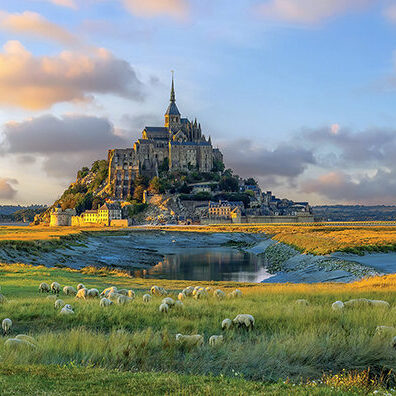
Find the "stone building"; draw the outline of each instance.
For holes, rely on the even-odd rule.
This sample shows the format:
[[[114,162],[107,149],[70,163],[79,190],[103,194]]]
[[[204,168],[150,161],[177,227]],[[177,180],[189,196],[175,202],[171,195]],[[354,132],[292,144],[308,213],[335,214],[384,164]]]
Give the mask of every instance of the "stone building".
[[[211,142],[211,138],[206,138],[201,129],[201,125],[196,120],[192,122],[186,118],[182,118],[177,106],[175,97],[174,82],[172,77],[170,103],[165,114],[164,127],[154,127],[146,126],[142,132],[142,137],[135,142],[132,148],[114,149],[108,151],[109,169],[109,183],[113,189],[115,199],[125,199],[133,193],[133,182],[137,175],[143,175],[151,178],[158,175],[158,171],[161,166],[168,166],[170,171],[188,171],[212,172],[214,160],[222,161],[223,157],[219,149],[214,149]]]
[[[60,206],[58,204],[57,206],[53,208],[50,214],[50,226],[71,226],[72,218],[72,217],[76,215],[76,213],[75,209],[68,209],[62,210]]]

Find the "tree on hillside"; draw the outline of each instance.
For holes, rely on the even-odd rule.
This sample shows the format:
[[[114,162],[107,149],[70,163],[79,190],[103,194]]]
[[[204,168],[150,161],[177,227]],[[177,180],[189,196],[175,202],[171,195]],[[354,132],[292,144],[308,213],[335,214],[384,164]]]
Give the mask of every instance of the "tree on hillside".
[[[143,194],[146,189],[143,185],[139,185],[135,187],[133,195],[133,199],[134,199],[139,202],[142,202],[143,200]]]
[[[158,194],[163,192],[162,185],[161,187],[161,182],[158,176],[155,176],[150,182],[148,188],[148,192],[152,194]]]

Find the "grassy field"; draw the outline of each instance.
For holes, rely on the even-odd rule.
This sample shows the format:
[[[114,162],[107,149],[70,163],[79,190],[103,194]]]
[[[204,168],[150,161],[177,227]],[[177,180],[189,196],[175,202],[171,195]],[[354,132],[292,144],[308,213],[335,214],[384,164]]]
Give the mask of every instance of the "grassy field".
[[[292,388],[298,394],[366,394],[372,390],[395,386],[396,351],[390,346],[390,338],[375,337],[375,328],[379,325],[396,326],[396,276],[369,279],[352,284],[278,285],[194,282],[194,284],[209,285],[229,292],[237,287],[243,292],[243,298],[218,300],[212,297],[206,300],[186,299],[183,309],[171,309],[168,314],[162,314],[157,310],[162,298],[156,296],[147,304],[142,303],[142,296],[153,284],[152,280],[130,278],[121,272],[86,268],[84,272],[22,265],[0,265],[0,284],[7,301],[0,305],[0,320],[7,317],[14,321],[10,334],[0,338],[0,394],[71,394],[75,389],[92,390],[106,389],[106,394],[114,394],[120,389],[116,384],[122,384],[126,393],[130,392],[160,394],[189,394],[193,393],[220,394],[232,390],[237,394],[288,394]],[[54,307],[54,300],[38,294],[38,284],[43,281],[76,286],[80,281],[88,287],[102,288],[112,285],[134,289],[137,295],[133,302],[125,306],[115,305],[105,308],[99,307],[99,299],[83,301],[60,294],[62,299],[73,306],[75,315],[63,316]],[[346,300],[358,297],[384,299],[391,303],[391,309],[364,307],[336,312],[331,310],[331,303],[337,300]],[[239,313],[251,313],[256,319],[255,329],[249,333],[238,328],[222,333],[221,322],[226,317],[233,319]],[[38,343],[35,349],[11,350],[4,345],[6,339],[21,333],[33,336]],[[204,335],[205,345],[200,348],[186,348],[176,343],[176,333]],[[173,297],[191,282],[159,280],[155,284],[165,287]],[[210,335],[224,333],[225,343],[214,348],[208,345]],[[307,306],[296,305],[295,299],[306,298],[311,303]]]

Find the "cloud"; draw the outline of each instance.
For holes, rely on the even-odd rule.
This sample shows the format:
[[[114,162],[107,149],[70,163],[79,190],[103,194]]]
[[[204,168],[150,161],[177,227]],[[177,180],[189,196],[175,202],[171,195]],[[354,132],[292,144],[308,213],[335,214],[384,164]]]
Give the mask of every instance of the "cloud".
[[[160,16],[169,16],[178,19],[184,19],[188,16],[189,10],[189,2],[185,0],[123,0],[124,7],[133,14],[138,16],[148,18]]]
[[[394,23],[396,23],[396,4],[392,4],[390,5],[384,9],[383,13],[386,18],[390,21]]]
[[[19,41],[8,41],[4,47],[4,52],[0,53],[0,104],[19,107],[34,110],[49,108],[56,103],[69,101],[86,100],[93,94],[111,94],[134,100],[141,101],[144,97],[142,90],[143,85],[138,79],[133,69],[128,62],[116,58],[108,51],[104,49],[99,49],[93,54],[81,54],[76,52],[64,51],[54,56],[35,56],[24,48]]]
[[[77,9],[77,5],[75,1],[76,0],[41,0],[58,6],[60,6],[75,9]],[[29,0],[32,1],[38,1],[36,0]]]
[[[12,186],[19,183],[16,179],[2,178],[0,176],[0,199],[10,200],[14,198],[17,194],[17,190]]]
[[[259,147],[251,140],[246,139],[232,142],[231,144],[222,145],[222,149],[227,165],[231,166],[237,172],[244,176],[261,177],[277,176],[289,178],[294,178],[303,173],[308,166],[317,163],[312,152],[302,147],[286,144],[282,144],[272,150],[263,147]]]
[[[301,191],[307,193],[317,193],[324,197],[337,201],[351,202],[369,204],[394,204],[396,193],[396,171],[389,171],[379,170],[372,176],[364,176],[358,180],[354,180],[351,175],[349,175],[340,170],[324,174],[315,179],[310,179],[301,183]]]
[[[381,0],[269,0],[257,6],[256,10],[262,17],[272,19],[279,20],[291,23],[302,24],[316,24],[324,21],[332,17],[352,11],[358,11],[377,3]]]
[[[29,11],[26,11],[22,13],[9,13],[4,11],[0,11],[0,29],[15,34],[22,34],[52,41],[58,42],[67,46],[75,46],[80,44],[80,40],[65,29],[47,20],[37,13]]]

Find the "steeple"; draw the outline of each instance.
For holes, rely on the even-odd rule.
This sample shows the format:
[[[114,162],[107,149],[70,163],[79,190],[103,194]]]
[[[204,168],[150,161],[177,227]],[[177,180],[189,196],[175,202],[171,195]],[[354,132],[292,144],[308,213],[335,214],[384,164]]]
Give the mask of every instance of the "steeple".
[[[173,129],[173,127],[177,128],[180,124],[180,115],[181,115],[177,107],[176,102],[175,96],[174,81],[174,73],[172,70],[172,81],[171,86],[170,103],[165,114],[165,127],[172,129]]]

